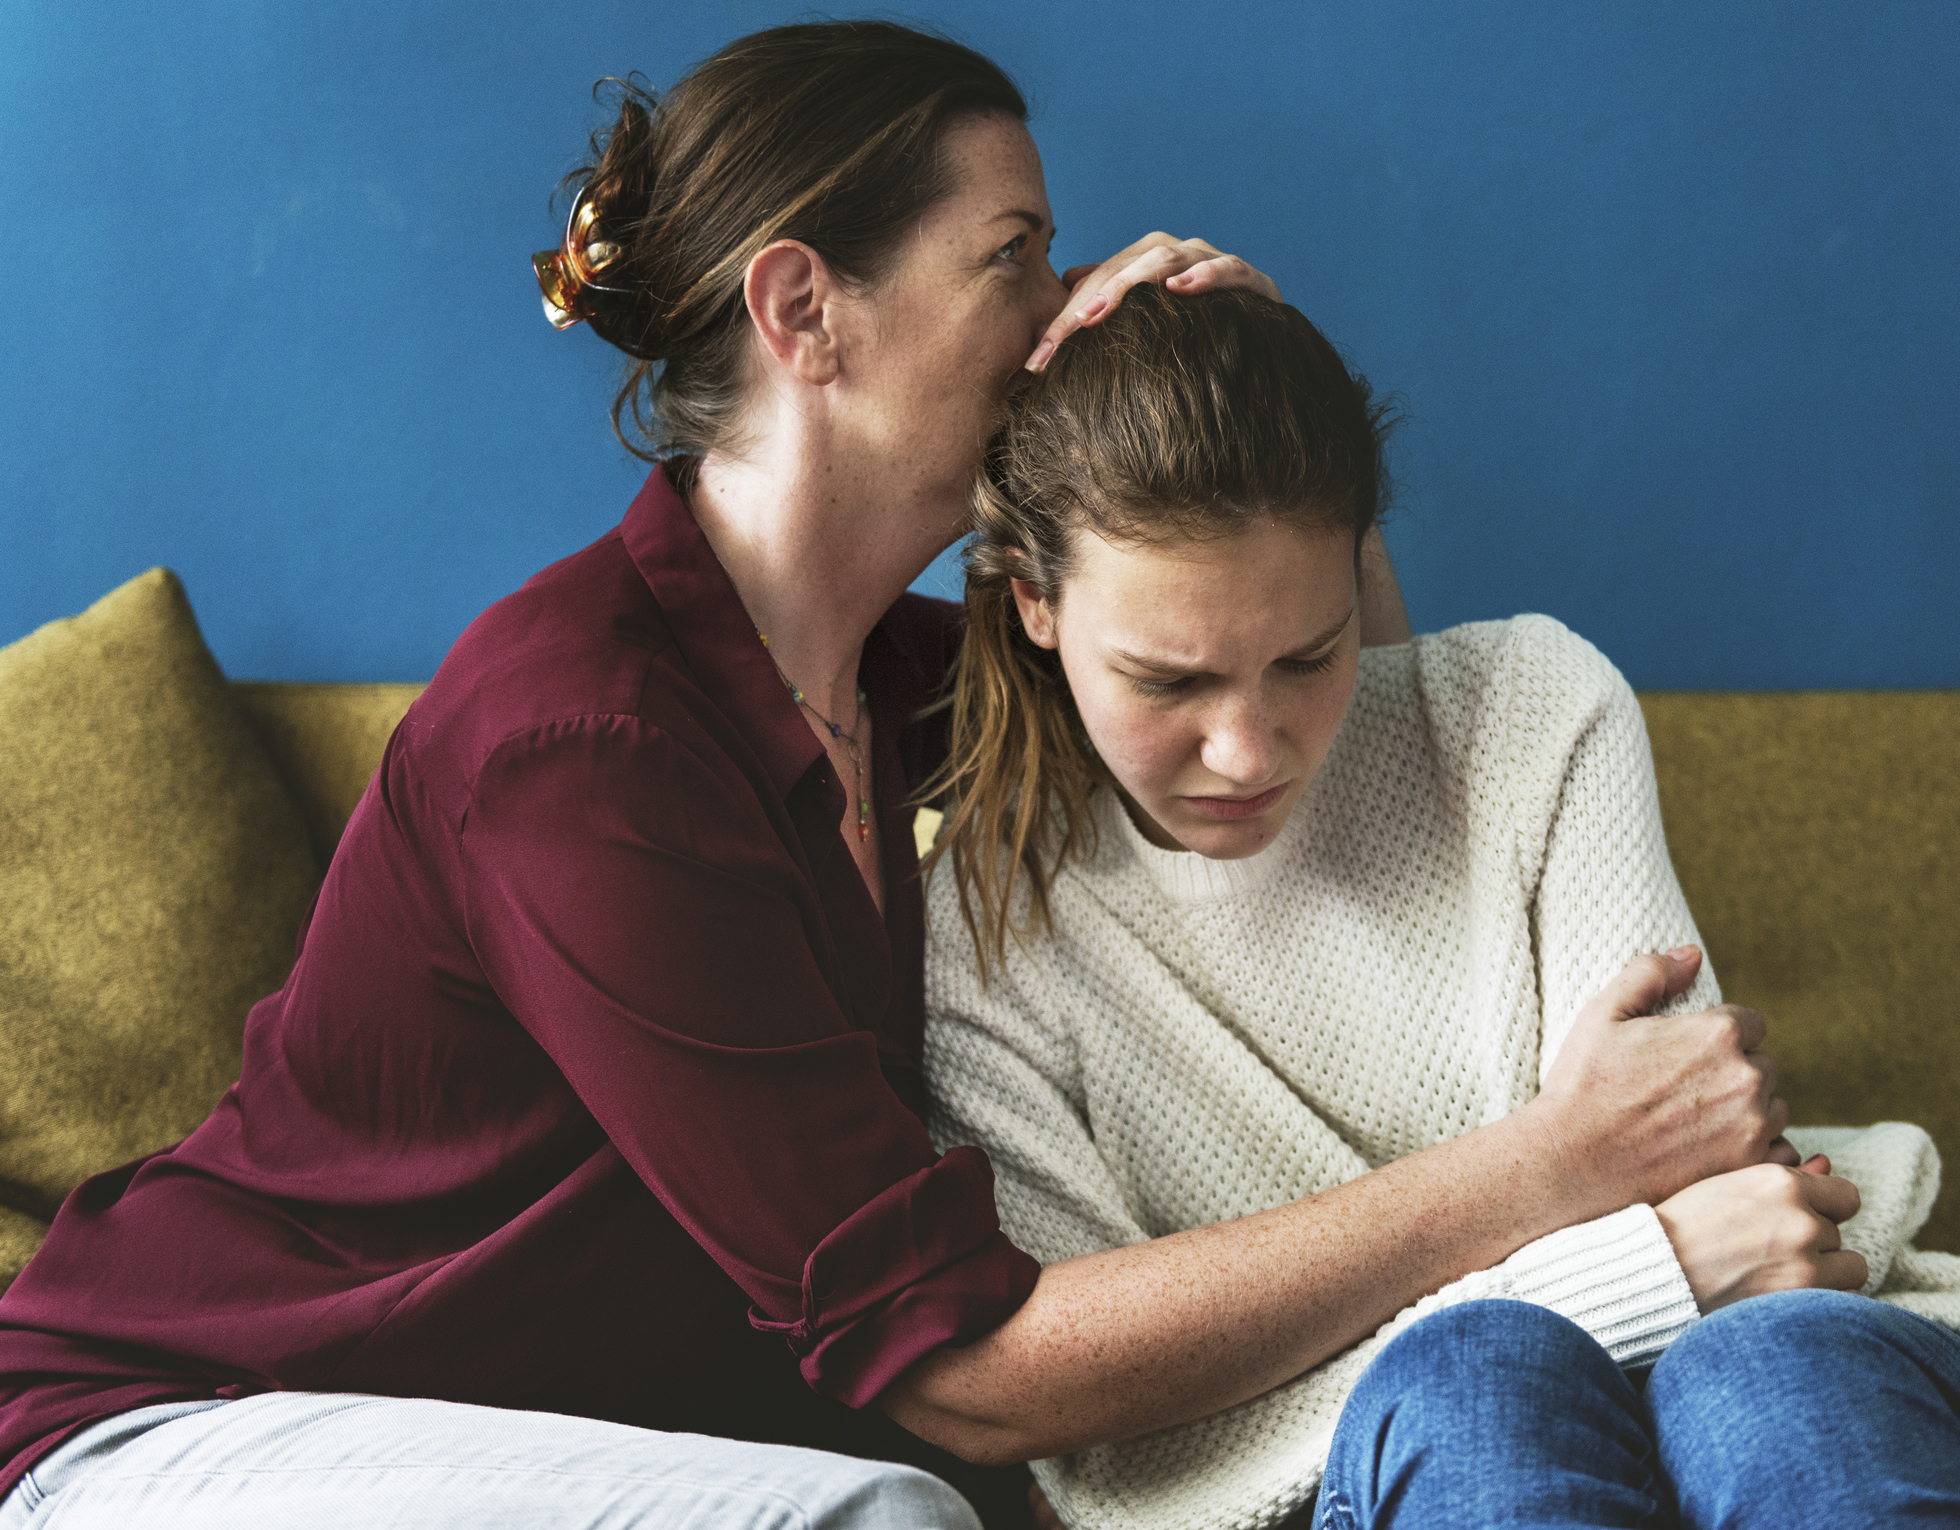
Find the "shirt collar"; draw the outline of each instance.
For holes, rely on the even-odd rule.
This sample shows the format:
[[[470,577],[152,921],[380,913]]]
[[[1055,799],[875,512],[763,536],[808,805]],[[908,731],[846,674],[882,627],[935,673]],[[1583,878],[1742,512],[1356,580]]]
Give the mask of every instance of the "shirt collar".
[[[679,493],[673,488],[664,464],[655,467],[627,513],[621,529],[627,551],[661,607],[680,653],[704,692],[732,719],[751,743],[775,787],[784,798],[824,752],[792,700],[730,578]],[[866,643],[863,671],[875,728],[890,741],[931,696],[945,662],[925,633],[910,630],[919,623],[894,619],[898,606],[879,621]]]
[[[798,714],[729,577],[681,496],[672,486],[664,464],[655,467],[627,513],[621,529],[627,551],[653,593],[686,664],[709,699],[729,716],[755,749],[778,794],[784,797],[824,751]]]

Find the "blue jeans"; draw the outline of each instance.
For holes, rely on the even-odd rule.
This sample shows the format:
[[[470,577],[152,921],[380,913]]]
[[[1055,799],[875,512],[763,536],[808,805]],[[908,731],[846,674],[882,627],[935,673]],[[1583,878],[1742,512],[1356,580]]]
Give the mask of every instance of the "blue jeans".
[[[1343,1409],[1314,1518],[1316,1530],[1400,1527],[1774,1527],[1778,1530],[1896,1524],[1960,1525],[1960,1337],[1929,1321],[1858,1295],[1801,1290],[1753,1299],[1713,1312],[1676,1341],[1647,1376],[1628,1378],[1581,1328],[1541,1307],[1512,1301],[1471,1302],[1429,1316],[1392,1341],[1369,1367]]]

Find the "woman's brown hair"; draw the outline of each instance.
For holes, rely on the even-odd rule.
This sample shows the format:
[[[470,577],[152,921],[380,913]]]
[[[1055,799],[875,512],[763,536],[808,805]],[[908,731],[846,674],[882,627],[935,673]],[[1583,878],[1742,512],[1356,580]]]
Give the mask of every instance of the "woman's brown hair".
[[[992,112],[1025,121],[1026,101],[998,65],[949,39],[880,20],[781,26],[738,39],[695,67],[664,95],[618,80],[619,117],[592,139],[593,162],[572,173],[597,218],[591,239],[619,249],[603,271],[604,287],[585,290],[593,329],[633,359],[612,413],[622,443],[643,459],[728,445],[742,401],[746,267],[757,252],[780,239],[808,244],[844,280],[870,286],[886,272],[901,236],[954,187],[941,145],[947,129],[960,120]],[[638,440],[628,439],[623,417],[630,412]]]
[[[1110,781],[1084,731],[1056,653],[1032,643],[1022,626],[1009,581],[1023,578],[1059,611],[1079,535],[1089,531],[1118,544],[1227,536],[1264,517],[1301,529],[1352,531],[1357,556],[1383,505],[1385,410],[1315,327],[1293,307],[1239,290],[1176,298],[1148,285],[1133,288],[1103,324],[1070,335],[1041,377],[1011,399],[972,492],[975,534],[965,553],[967,632],[950,685],[951,747],[947,764],[926,791],[946,798],[946,817],[927,869],[948,857],[982,970],[1003,957],[1007,939],[1048,925],[1050,879],[1070,855],[1093,852],[1092,789]],[[1016,875],[1026,878],[1028,902],[1023,920],[1011,914]]]

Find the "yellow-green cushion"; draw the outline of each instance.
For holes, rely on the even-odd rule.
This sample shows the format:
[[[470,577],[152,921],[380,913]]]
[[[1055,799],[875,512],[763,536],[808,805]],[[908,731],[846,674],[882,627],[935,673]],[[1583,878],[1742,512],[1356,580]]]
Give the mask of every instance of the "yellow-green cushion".
[[[0,1291],[4,1291],[39,1246],[48,1229],[46,1222],[6,1207],[0,1207]]]
[[[231,692],[261,737],[306,818],[322,871],[331,857],[347,821],[377,767],[389,737],[423,686],[413,683],[325,684],[232,682]]]
[[[1651,736],[1670,851],[1726,996],[1764,1012],[1785,1095],[1799,1125],[1850,1125],[1901,1119],[1925,1126],[1942,1151],[1946,1186],[1920,1239],[1922,1247],[1960,1252],[1960,912],[1960,692],[1747,694],[1648,694],[1641,698]]]
[[[131,581],[76,618],[54,622],[0,651],[0,1204],[47,1219],[72,1187],[89,1175],[172,1143],[196,1127],[237,1074],[246,1009],[282,982],[316,874],[306,827],[258,737],[232,700],[174,575],[160,568]]]

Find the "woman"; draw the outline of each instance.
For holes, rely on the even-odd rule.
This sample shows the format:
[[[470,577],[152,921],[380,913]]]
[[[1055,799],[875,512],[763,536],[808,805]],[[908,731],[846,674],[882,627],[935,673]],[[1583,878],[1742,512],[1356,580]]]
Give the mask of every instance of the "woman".
[[[1661,1524],[1676,1490],[1688,1524],[1885,1523],[1907,1503],[1960,1505],[1960,1339],[1908,1313],[1849,1297],[1873,1272],[1839,1234],[1859,1195],[1819,1154],[1797,1171],[1764,1133],[1694,1167],[1627,1138],[1568,1155],[1533,1120],[1558,1101],[1624,1090],[1608,1050],[1698,1031],[1709,1017],[1632,1018],[1717,1001],[1665,851],[1638,705],[1610,664],[1554,621],[1530,616],[1361,652],[1356,569],[1378,508],[1380,414],[1333,350],[1299,313],[1249,293],[1177,301],[1139,292],[1103,326],[1064,343],[1041,382],[1015,399],[978,484],[944,823],[929,897],[928,1064],[938,1140],[988,1151],[1007,1233],[1056,1272],[1121,1251],[1202,1239],[1256,1281],[1288,1282],[1301,1321],[1263,1333],[1264,1379],[1190,1427],[1040,1465],[1042,1486],[1071,1525],[1255,1525],[1284,1519],[1311,1495],[1340,1417],[1320,1524]],[[1700,1086],[1648,1097],[1655,1112],[1689,1116],[1718,1097]],[[1654,1363],[1652,1421],[1619,1370]],[[1765,1326],[1851,1336],[1800,1346],[1764,1342]],[[1759,1018],[1719,1009],[1747,1048],[1762,1038]],[[1916,1162],[1924,1135],[1893,1127],[1888,1149]],[[1703,1511],[1741,1490],[1747,1510]],[[1735,1417],[1740,1394],[1770,1427]]]
[[[587,321],[638,361],[621,404],[669,455],[614,533],[545,571],[471,625],[403,724],[335,856],[286,988],[251,1015],[240,1083],[183,1145],[82,1185],[0,1308],[0,1521],[259,1523],[292,1494],[349,1523],[971,1523],[968,1507],[923,1473],[726,1441],[822,1448],[877,1460],[1014,1462],[1197,1417],[1269,1384],[1247,1340],[1297,1316],[1288,1282],[1192,1286],[1184,1243],[1046,1272],[1000,1234],[984,1155],[935,1152],[919,1117],[924,931],[908,803],[943,751],[911,719],[939,687],[953,639],[950,611],[902,592],[963,524],[968,484],[1009,382],[1141,280],[1186,293],[1265,280],[1205,245],[1152,236],[1065,288],[1046,263],[1053,225],[1020,97],[995,66],[959,46],[889,25],[845,22],[740,39],[653,106],[630,91],[542,274],[556,316]],[[1568,1113],[1572,1140],[1656,1144],[1699,1169],[1759,1152],[1781,1123],[1763,1073],[1714,1033],[1628,1062],[1648,1082],[1716,1076],[1706,1119],[1657,1127],[1633,1119],[1641,1091]]]
[[[630,89],[542,273],[557,318],[583,317],[636,360],[620,407],[649,424],[666,459],[617,530],[533,580],[470,627],[397,734],[333,861],[288,985],[251,1015],[241,1081],[185,1144],[81,1186],[0,1308],[0,1522],[260,1524],[298,1500],[345,1523],[971,1523],[966,1505],[923,1474],[731,1439],[961,1467],[884,1419],[888,1405],[937,1438],[1019,1412],[1033,1361],[1008,1340],[965,1392],[933,1381],[932,1357],[1042,1309],[1034,1263],[1000,1236],[984,1157],[934,1152],[918,1117],[923,927],[908,799],[939,757],[931,729],[908,726],[943,678],[954,613],[902,592],[962,525],[967,484],[1009,381],[1141,280],[1189,291],[1266,279],[1202,243],[1153,235],[1065,287],[1046,259],[1053,226],[1021,96],[993,64],[944,40],[884,24],[791,27],[736,41],[657,103]]]

